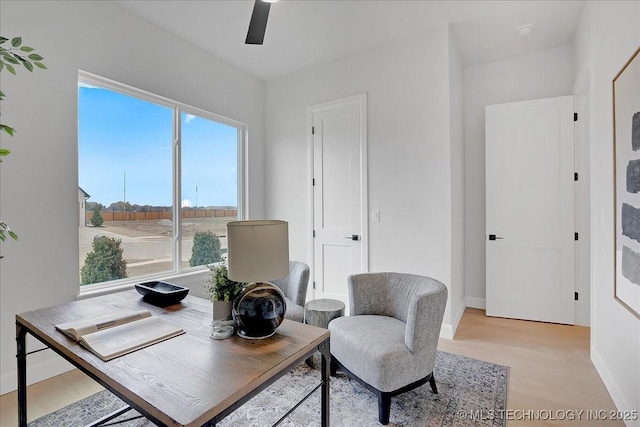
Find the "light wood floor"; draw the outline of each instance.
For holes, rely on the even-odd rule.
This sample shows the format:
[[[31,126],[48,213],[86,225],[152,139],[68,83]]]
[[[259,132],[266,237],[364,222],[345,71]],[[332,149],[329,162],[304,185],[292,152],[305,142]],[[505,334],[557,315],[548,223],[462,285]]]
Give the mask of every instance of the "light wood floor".
[[[483,310],[466,309],[454,340],[440,339],[439,350],[465,355],[510,367],[508,390],[508,408],[509,426],[536,426],[572,425],[623,426],[623,422],[586,420],[588,410],[608,411],[616,409],[609,395],[589,358],[589,328],[486,317]],[[29,421],[33,420],[101,390],[100,386],[78,371],[74,370],[28,387]],[[0,426],[17,426],[17,394],[13,392],[0,396]],[[580,410],[585,410],[581,420],[568,421],[556,419]],[[539,415],[544,418],[556,418],[551,420],[530,420]]]

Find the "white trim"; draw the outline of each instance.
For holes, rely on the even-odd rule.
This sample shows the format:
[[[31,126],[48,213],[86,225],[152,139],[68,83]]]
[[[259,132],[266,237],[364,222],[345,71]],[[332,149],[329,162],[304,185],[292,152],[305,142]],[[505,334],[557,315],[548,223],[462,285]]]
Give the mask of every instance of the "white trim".
[[[480,309],[485,310],[486,308],[486,299],[477,297],[466,296],[465,299],[466,303],[466,307]]]
[[[199,108],[188,105],[172,99],[168,98],[122,83],[94,74],[82,70],[78,70],[78,80],[90,85],[94,85],[100,88],[104,88],[131,96],[137,97],[172,109],[176,107],[190,114],[199,115],[230,126],[238,128],[246,128],[246,124]]]
[[[574,131],[574,170],[579,173],[579,179],[574,188],[574,226],[576,231],[580,233],[580,239],[576,243],[574,255],[575,263],[575,291],[579,292],[579,300],[575,302],[574,316],[574,325],[588,326],[592,324],[591,318],[593,311],[591,277],[592,256],[590,243],[592,234],[591,225],[593,221],[590,207],[591,191],[591,172],[590,155],[591,136],[590,132],[591,108],[591,68],[585,65],[577,75],[572,88],[574,96],[574,111],[579,114]],[[588,107],[586,111],[579,110],[578,101],[586,97]],[[592,54],[588,54],[586,63],[590,63]],[[581,258],[586,258],[587,265],[581,262]],[[581,140],[580,136],[586,134],[586,140]]]
[[[454,336],[454,329],[451,323],[443,323],[441,327],[441,331],[440,332],[439,337],[452,340]]]
[[[178,106],[173,107],[172,129],[173,133],[172,167],[173,203],[172,211],[173,213],[172,230],[172,268],[179,273],[181,270],[182,244],[182,218],[181,211],[182,189],[181,162],[182,137],[181,134],[181,113]]]
[[[464,299],[459,306],[458,305],[457,310],[453,311],[452,316],[452,333],[454,337],[457,330],[457,328],[464,314],[466,306]]]
[[[309,190],[307,194],[308,218],[308,245],[310,256],[310,278],[315,278],[315,251],[313,235],[314,221],[313,179],[314,175],[313,140],[313,135],[311,131],[313,124],[313,114],[325,110],[353,104],[359,104],[361,138],[360,145],[360,177],[361,189],[360,193],[361,217],[361,240],[362,244],[361,265],[362,272],[369,272],[369,266],[368,196],[368,153],[367,114],[367,93],[359,94],[314,105],[307,107],[307,157],[309,174],[307,180]],[[315,288],[312,295],[315,297]]]
[[[307,178],[307,229],[307,245],[309,257],[308,264],[310,268],[310,272],[311,290],[307,292],[311,299],[316,299],[315,278],[315,250],[313,233],[314,227],[314,188],[313,184],[314,174],[314,142],[313,140],[314,136],[312,132],[313,122],[313,114],[312,107],[307,107],[307,126],[306,130],[307,138],[307,163],[309,172]]]
[[[76,297],[79,300],[105,295],[128,290],[134,289],[135,283],[139,283],[144,281],[149,277],[144,275],[144,278],[140,277],[132,279],[129,279],[125,282],[118,283],[106,282],[109,284],[95,284],[99,286],[86,285],[80,286],[80,290]],[[207,267],[199,267],[178,274],[173,273],[162,276],[155,276],[153,280],[167,281],[176,284],[189,287],[193,284],[199,284],[208,279],[210,271]]]
[[[168,271],[155,274],[142,275],[131,278],[127,278],[94,284],[80,285],[77,299],[83,299],[95,296],[103,295],[125,290],[132,289],[135,283],[156,280],[169,281],[203,273],[209,273],[207,266],[199,266],[182,269],[180,272]]]
[[[368,183],[368,118],[367,113],[368,109],[367,100],[367,93],[354,96],[354,100],[358,99],[360,110],[361,151],[360,156],[361,204],[362,208],[361,215],[362,239],[363,252],[362,257],[362,272],[369,272],[369,226]]]
[[[243,220],[249,217],[249,169],[248,152],[249,134],[247,125],[245,125],[238,131],[238,151],[237,155],[238,161],[238,172],[237,170],[238,189],[239,193],[237,198],[238,220]]]
[[[202,267],[192,267],[182,268],[180,259],[182,254],[182,217],[180,213],[182,194],[182,181],[181,136],[181,113],[189,114],[229,126],[237,130],[237,211],[238,219],[245,219],[248,215],[248,198],[249,200],[247,147],[248,141],[248,126],[244,123],[152,93],[78,69],[78,84],[82,83],[86,85],[109,90],[169,108],[173,110],[172,161],[172,183],[173,223],[172,262],[172,270],[159,273],[94,284],[80,286],[78,297],[80,299],[132,288],[133,284],[148,280],[161,280],[186,274],[197,274],[206,268]]]
[[[605,386],[618,410],[623,411],[637,409],[627,401],[624,394],[616,382],[614,377],[608,369],[605,363],[594,346],[591,345],[590,350],[591,360],[593,363]],[[626,427],[640,427],[640,417],[636,420],[629,420],[625,421]]]

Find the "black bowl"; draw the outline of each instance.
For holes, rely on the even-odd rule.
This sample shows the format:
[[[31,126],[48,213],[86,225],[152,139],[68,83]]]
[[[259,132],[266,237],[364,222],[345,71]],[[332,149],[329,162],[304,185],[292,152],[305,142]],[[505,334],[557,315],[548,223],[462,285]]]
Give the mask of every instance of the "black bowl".
[[[136,289],[143,297],[143,301],[162,307],[172,305],[177,303],[184,299],[189,292],[189,288],[164,282],[160,281],[152,281],[134,285]]]
[[[283,322],[286,309],[286,303],[285,298],[281,290],[276,286],[270,283],[252,283],[245,288],[239,297],[235,301],[233,307],[233,316],[236,321],[238,335],[244,338],[255,339],[267,338],[275,333],[278,326]]]

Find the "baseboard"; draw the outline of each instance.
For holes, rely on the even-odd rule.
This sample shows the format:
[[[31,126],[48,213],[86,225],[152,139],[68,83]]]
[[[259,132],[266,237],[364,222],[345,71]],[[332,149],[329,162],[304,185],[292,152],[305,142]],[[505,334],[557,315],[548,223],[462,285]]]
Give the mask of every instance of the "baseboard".
[[[594,365],[604,384],[618,410],[623,411],[627,411],[635,408],[628,402],[608,368],[594,346],[590,346],[590,352],[591,360]],[[635,420],[626,420],[625,423],[627,427],[640,427],[640,418]]]
[[[465,299],[466,303],[466,307],[480,309],[485,310],[486,308],[486,299],[482,298],[466,296]]]
[[[27,358],[27,384],[30,385],[42,381],[71,370],[75,367],[54,353],[50,349],[42,353],[48,353],[48,357],[36,362],[30,362]],[[12,370],[5,373],[0,376],[0,395],[17,390],[17,370]]]
[[[453,339],[458,326],[464,314],[465,308],[468,306],[466,305],[464,299],[459,306],[455,310],[452,314],[452,323],[443,323],[441,327],[440,338]]]
[[[463,301],[462,299],[461,303],[453,313],[452,318],[453,316],[452,327],[452,336],[454,337],[458,326],[464,314],[464,313],[466,306],[464,299]]]
[[[448,323],[443,323],[441,327],[440,335],[439,336],[440,338],[453,339],[454,333],[454,329],[452,324]]]

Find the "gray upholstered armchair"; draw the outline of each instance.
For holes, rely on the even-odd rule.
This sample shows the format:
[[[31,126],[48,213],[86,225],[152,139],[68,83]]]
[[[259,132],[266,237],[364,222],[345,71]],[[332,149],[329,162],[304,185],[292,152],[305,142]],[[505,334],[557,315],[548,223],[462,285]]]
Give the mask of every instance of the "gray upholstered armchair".
[[[287,309],[285,315],[286,319],[294,320],[299,322],[303,322],[304,312],[304,306],[307,292],[310,270],[308,265],[302,262],[296,261],[289,261],[289,274],[285,277],[277,280],[273,280],[272,283],[279,287],[285,295],[286,299]]]
[[[334,319],[328,324],[331,335],[330,345],[332,358],[332,373],[338,367],[378,396],[378,416],[381,424],[388,424],[392,397],[429,382],[434,393],[437,393],[433,370],[435,365],[437,346],[447,298],[447,288],[440,282],[429,277],[397,273],[365,273],[348,277],[350,304],[350,316]]]

